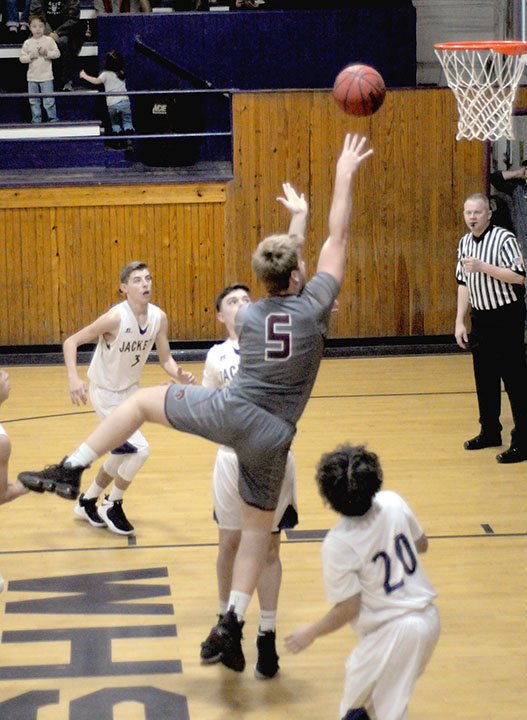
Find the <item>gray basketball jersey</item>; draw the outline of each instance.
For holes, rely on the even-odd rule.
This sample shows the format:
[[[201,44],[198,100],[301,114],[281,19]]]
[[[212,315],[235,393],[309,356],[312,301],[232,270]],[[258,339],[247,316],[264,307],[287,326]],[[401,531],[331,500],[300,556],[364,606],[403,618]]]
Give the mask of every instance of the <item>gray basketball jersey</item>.
[[[339,290],[339,285],[333,276],[328,273],[317,273],[306,285],[300,295],[267,297],[240,309],[236,317],[236,328],[240,344],[240,365],[238,374],[231,384],[231,393],[244,398],[295,425],[308,401],[318,370],[323,352],[324,338],[327,333],[331,309]]]

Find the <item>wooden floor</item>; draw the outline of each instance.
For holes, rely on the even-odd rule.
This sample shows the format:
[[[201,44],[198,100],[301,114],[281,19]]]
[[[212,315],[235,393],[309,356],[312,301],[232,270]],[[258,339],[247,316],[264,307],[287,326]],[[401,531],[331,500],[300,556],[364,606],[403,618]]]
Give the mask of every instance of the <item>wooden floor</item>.
[[[201,667],[198,648],[216,617],[216,528],[211,520],[210,477],[215,448],[204,441],[151,425],[146,428],[152,455],[126,497],[126,512],[136,527],[136,537],[124,538],[73,519],[71,503],[53,496],[28,495],[0,508],[1,530],[0,570],[8,585],[0,599],[0,720],[147,720],[305,720],[338,718],[344,661],[355,640],[348,628],[322,639],[298,657],[285,653],[282,640],[288,630],[327,611],[320,571],[320,538],[335,518],[320,502],[312,476],[318,456],[343,441],[365,442],[380,455],[385,471],[385,487],[399,491],[415,509],[432,542],[424,563],[438,591],[443,633],[430,666],[418,685],[409,712],[414,720],[474,719],[525,720],[527,713],[526,555],[527,551],[527,463],[504,467],[494,462],[495,448],[471,453],[463,451],[463,441],[477,432],[477,412],[469,355],[337,359],[325,360],[295,441],[301,523],[282,543],[284,573],[279,612],[280,674],[266,683],[253,678],[258,603],[252,602],[245,628],[246,672],[239,676],[219,666]],[[12,394],[1,410],[1,419],[13,442],[11,473],[59,460],[79,442],[97,420],[89,407],[80,411],[69,404],[63,367],[10,367]],[[144,384],[162,381],[161,369],[147,365]],[[508,403],[504,395],[504,422],[507,440],[511,424]],[[113,717],[108,705],[119,698]],[[201,365],[188,366],[201,376]]]

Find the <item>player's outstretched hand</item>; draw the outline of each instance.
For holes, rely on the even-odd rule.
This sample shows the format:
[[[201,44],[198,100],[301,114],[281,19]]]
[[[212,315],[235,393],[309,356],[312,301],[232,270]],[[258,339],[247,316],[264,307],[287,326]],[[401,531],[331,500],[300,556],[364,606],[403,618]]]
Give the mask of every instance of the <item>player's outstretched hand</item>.
[[[299,195],[290,183],[286,182],[282,184],[284,197],[278,196],[277,200],[293,215],[301,213],[307,215],[308,211],[308,204],[303,193]]]
[[[185,371],[180,367],[178,365],[177,378],[177,382],[184,384],[189,384],[193,385],[196,384],[196,379],[194,375],[189,371]]]
[[[305,649],[314,642],[315,638],[313,630],[313,625],[304,625],[297,628],[285,638],[284,643],[287,650],[292,653],[295,654]]]
[[[367,141],[366,137],[348,133],[345,138],[341,154],[337,163],[337,173],[340,171],[354,173],[366,158],[373,154],[373,148],[365,149]]]

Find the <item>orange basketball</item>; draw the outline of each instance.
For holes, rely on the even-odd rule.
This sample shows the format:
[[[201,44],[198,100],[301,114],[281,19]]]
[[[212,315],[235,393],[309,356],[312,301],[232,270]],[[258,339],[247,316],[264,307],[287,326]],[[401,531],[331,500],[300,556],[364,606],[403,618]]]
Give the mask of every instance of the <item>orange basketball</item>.
[[[383,78],[374,68],[361,64],[346,66],[336,77],[333,89],[333,94],[336,102],[345,113],[355,116],[368,116],[373,114],[382,106],[385,96],[386,90]]]

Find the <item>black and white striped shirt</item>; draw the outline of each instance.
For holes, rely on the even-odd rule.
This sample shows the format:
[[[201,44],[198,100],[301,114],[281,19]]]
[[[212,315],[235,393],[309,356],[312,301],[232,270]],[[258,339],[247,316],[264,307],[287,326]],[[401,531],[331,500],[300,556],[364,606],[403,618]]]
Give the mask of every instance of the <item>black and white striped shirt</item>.
[[[496,266],[510,269],[525,277],[526,272],[523,260],[515,235],[508,230],[495,225],[490,225],[481,237],[476,237],[471,233],[467,233],[461,238],[458,248],[458,260],[456,270],[456,278],[459,284],[467,285],[469,296],[469,300],[471,307],[477,310],[490,310],[513,303],[523,297],[525,289],[522,285],[507,283],[481,272],[466,273],[463,266],[462,260],[467,257],[472,257]]]

